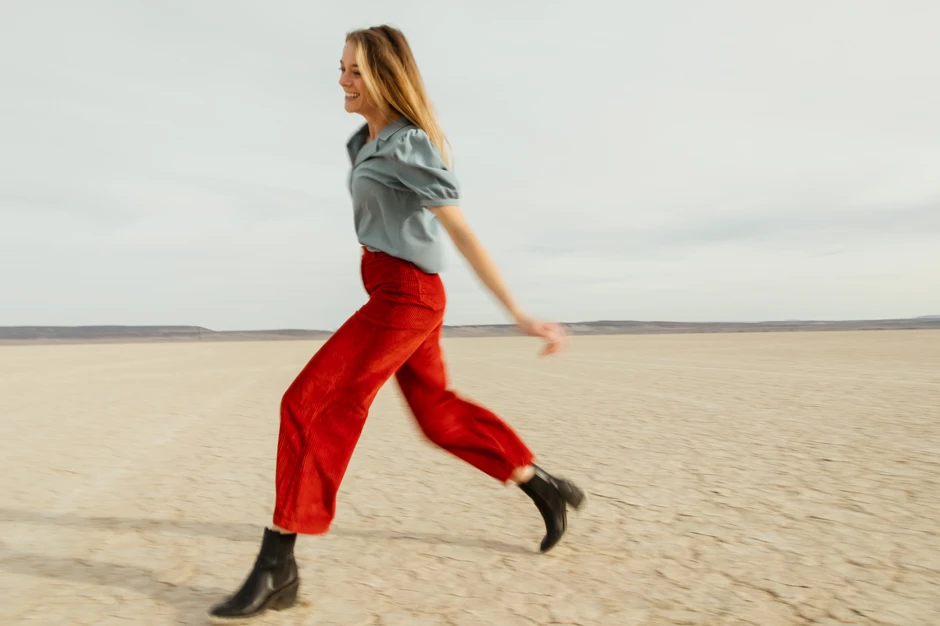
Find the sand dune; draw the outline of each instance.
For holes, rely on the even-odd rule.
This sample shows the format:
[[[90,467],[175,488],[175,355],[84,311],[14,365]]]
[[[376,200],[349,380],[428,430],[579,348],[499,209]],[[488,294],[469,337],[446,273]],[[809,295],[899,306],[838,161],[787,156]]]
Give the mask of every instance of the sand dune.
[[[541,455],[544,465],[578,480],[591,495],[586,510],[573,516],[567,539],[549,555],[536,554],[542,528],[534,508],[516,488],[503,487],[423,442],[391,384],[379,394],[344,485],[333,534],[300,539],[303,605],[251,624],[444,625],[602,624],[611,626],[697,624],[933,626],[940,614],[940,331],[579,336],[558,359],[536,359],[537,343],[523,338],[449,339],[444,343],[456,387],[507,417]],[[271,509],[278,401],[283,390],[320,343],[315,341],[3,346],[0,355],[0,624],[202,624],[205,608],[242,582]]]

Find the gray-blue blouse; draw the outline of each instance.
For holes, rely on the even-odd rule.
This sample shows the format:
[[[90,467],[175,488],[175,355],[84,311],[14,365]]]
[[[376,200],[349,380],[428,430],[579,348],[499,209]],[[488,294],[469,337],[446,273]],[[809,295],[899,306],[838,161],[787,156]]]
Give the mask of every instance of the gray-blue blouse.
[[[353,205],[355,227],[359,242],[372,251],[380,251],[411,262],[427,273],[439,273],[444,267],[445,250],[442,239],[446,233],[437,218],[427,207],[460,205],[459,185],[455,175],[446,165],[440,152],[425,132],[402,117],[384,128],[374,141],[368,141],[368,126],[364,125],[348,140],[347,149],[352,166],[348,182]]]

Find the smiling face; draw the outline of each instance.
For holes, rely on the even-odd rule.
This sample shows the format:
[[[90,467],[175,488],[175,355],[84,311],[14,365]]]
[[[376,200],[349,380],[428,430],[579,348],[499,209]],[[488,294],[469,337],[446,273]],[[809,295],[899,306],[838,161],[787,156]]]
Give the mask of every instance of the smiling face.
[[[378,113],[378,109],[370,97],[359,67],[357,57],[357,46],[355,42],[349,41],[344,46],[340,67],[341,74],[339,82],[345,93],[345,111],[352,113],[357,113],[366,117],[373,116]]]

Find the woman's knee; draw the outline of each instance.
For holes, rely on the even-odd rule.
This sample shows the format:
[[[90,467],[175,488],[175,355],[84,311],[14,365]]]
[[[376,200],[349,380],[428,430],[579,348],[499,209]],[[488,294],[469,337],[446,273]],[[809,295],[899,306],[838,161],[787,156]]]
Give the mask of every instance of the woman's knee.
[[[280,405],[280,415],[282,420],[286,419],[297,414],[298,409],[301,404],[301,398],[302,390],[300,386],[295,383],[288,387],[282,395]]]
[[[455,428],[446,419],[442,419],[440,415],[433,415],[430,413],[420,415],[416,415],[418,424],[424,435],[431,443],[443,448],[446,448],[454,443],[457,432]]]

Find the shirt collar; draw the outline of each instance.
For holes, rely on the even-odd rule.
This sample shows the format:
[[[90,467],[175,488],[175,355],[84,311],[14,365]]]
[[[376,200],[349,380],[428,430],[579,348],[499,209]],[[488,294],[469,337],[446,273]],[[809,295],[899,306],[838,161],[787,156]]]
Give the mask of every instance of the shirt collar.
[[[385,126],[378,134],[377,140],[381,142],[387,141],[394,133],[406,126],[410,123],[406,117],[400,116],[399,118]]]
[[[364,160],[363,147],[370,146],[369,154],[373,154],[377,149],[395,133],[411,123],[405,116],[400,116],[399,118],[385,126],[379,133],[376,139],[370,143],[368,140],[368,124],[363,124],[350,139],[347,143],[347,148],[350,158],[354,162],[358,162]]]

